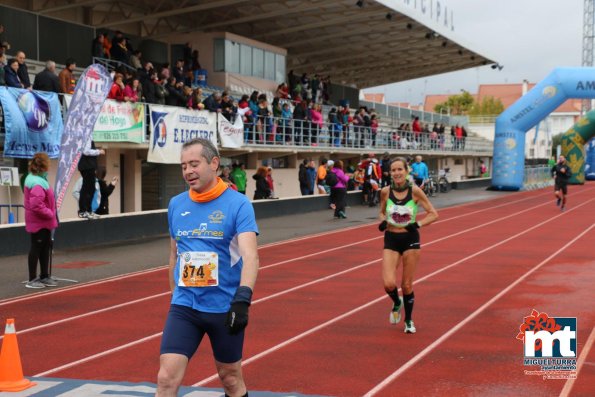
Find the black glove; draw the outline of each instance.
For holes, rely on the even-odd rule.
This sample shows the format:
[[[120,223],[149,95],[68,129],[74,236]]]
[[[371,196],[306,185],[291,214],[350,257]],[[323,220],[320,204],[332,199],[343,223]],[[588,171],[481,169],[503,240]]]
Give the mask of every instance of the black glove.
[[[408,232],[412,232],[419,228],[420,226],[418,222],[414,222],[416,223],[411,223],[406,226],[405,228]]]
[[[388,225],[386,220],[383,220],[378,226],[378,228],[380,232],[384,232],[387,229]]]
[[[230,309],[227,315],[226,323],[225,324],[229,329],[230,334],[235,335],[245,329],[248,324],[249,307],[251,303],[252,291],[248,286],[240,286],[232,300]]]

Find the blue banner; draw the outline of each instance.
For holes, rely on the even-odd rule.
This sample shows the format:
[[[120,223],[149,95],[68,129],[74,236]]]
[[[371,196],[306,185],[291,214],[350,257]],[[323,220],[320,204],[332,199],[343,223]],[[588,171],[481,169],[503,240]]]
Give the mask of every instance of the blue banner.
[[[67,113],[64,131],[61,142],[60,155],[54,190],[56,195],[56,207],[59,212],[69,183],[75,171],[86,143],[91,139],[94,126],[103,104],[111,87],[111,77],[103,66],[96,64],[91,64],[83,73],[77,83]]]
[[[63,123],[59,100],[56,93],[40,91],[31,91],[23,89],[0,87],[0,98],[4,111],[5,127],[6,131],[4,149],[4,156],[18,158],[32,158],[36,152],[46,152],[50,158],[57,158],[59,154],[61,137],[63,132]]]

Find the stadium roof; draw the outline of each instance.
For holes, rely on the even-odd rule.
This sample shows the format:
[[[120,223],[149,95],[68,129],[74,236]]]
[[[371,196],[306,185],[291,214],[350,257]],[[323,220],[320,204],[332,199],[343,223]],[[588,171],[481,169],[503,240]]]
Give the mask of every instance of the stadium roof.
[[[167,41],[167,36],[180,33],[225,31],[287,49],[287,69],[299,73],[330,75],[334,82],[362,88],[417,78],[495,63],[495,61],[462,44],[461,38],[456,38],[456,14],[448,6],[448,0],[402,1],[394,0],[224,0],[52,0],[26,2],[33,5],[29,10],[45,15],[63,18],[69,14],[75,19],[98,28],[107,28],[154,39]]]

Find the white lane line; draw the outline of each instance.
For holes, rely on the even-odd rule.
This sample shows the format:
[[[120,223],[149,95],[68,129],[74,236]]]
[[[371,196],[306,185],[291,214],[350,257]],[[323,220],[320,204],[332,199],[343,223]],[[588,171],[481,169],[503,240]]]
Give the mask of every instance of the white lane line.
[[[43,298],[47,296],[71,291],[82,288],[92,287],[106,283],[117,281],[143,274],[165,270],[167,270],[168,266],[161,266],[155,268],[137,271],[120,275],[108,277],[101,280],[91,281],[78,284],[75,286],[71,286],[54,289],[50,291],[46,291],[30,294],[26,296],[15,298],[9,298],[0,300],[0,306],[11,304],[38,298]],[[372,222],[367,224],[355,226],[347,229],[340,229],[296,238],[279,242],[271,243],[260,246],[259,249],[266,248],[296,241],[300,241],[341,232],[350,231],[354,229],[367,227],[377,222]],[[437,221],[435,224],[463,217],[501,207],[518,203],[545,195],[547,193],[543,193],[538,195],[527,197],[517,200],[508,202],[494,206],[463,214],[450,218]],[[467,203],[463,204],[445,208],[447,209],[454,209],[474,204],[475,203]],[[265,265],[261,270],[267,267]]]
[[[338,317],[328,321],[290,339],[268,349],[243,361],[242,366],[257,360],[313,333],[351,315],[356,313],[374,304],[386,299],[386,295],[382,296]],[[533,230],[556,219],[565,213],[563,213],[551,218],[508,238],[449,265],[423,277],[412,284],[417,284],[449,269],[455,266],[501,245]],[[201,386],[206,384],[215,379],[219,376],[215,374],[192,385],[193,386]],[[594,200],[594,198],[575,207],[571,210],[581,207]],[[579,238],[589,230],[595,226],[593,225],[578,237],[575,240]],[[566,248],[570,243],[559,250],[558,252]],[[540,264],[535,270],[541,266]],[[571,211],[570,209],[567,213]]]
[[[576,376],[578,377],[582,367],[592,347],[595,340],[595,327],[593,327],[589,337],[585,345],[582,350],[582,352],[577,362]],[[560,394],[560,397],[568,397],[575,383],[576,379],[568,379],[565,384]]]
[[[96,310],[29,328],[17,331],[17,335],[45,328],[97,314],[131,305],[170,294],[171,292],[167,291],[162,293],[157,294],[131,301]],[[469,228],[463,231],[454,233],[423,244],[426,246],[431,245],[440,241],[460,235],[505,219],[547,204],[545,203],[537,206],[529,208],[495,220],[481,224],[472,228]],[[275,296],[279,296],[285,293],[299,289],[343,274],[346,272],[355,270],[359,268],[381,260],[381,258],[367,263],[363,265],[359,265],[338,273],[332,274],[316,281],[305,284],[260,299],[258,301],[268,300]],[[266,266],[262,267],[260,270],[303,259],[336,250],[341,249],[371,241],[379,237],[363,240],[338,247],[299,257],[294,258]],[[4,336],[0,334],[0,341]]]
[[[455,326],[441,336],[415,356],[365,394],[364,397],[370,397],[374,396],[427,355],[445,341],[451,336],[456,333],[495,302],[506,294],[529,276],[577,241],[595,227],[595,224],[593,224],[551,255],[520,277],[500,292]]]
[[[61,366],[33,376],[46,376],[57,371],[73,367],[77,365],[124,349],[163,335],[161,332],[102,352]],[[542,225],[556,219],[564,214],[560,214],[557,216],[553,217],[502,241],[491,246],[454,263],[438,270],[417,280],[414,284],[421,282],[480,254],[491,249],[501,245]],[[259,359],[271,353],[312,333],[325,327],[334,323],[340,319],[347,317],[347,312],[341,316],[322,324],[291,339],[258,354]],[[371,305],[381,301],[382,299],[386,299],[385,295],[382,296],[372,301],[349,312],[349,315],[356,313]],[[566,212],[568,213],[594,200],[595,198],[583,203]],[[256,361],[256,355],[242,362],[244,366],[248,362]],[[289,292],[284,292],[276,294],[279,296]],[[294,291],[301,288],[298,286],[293,289]],[[209,378],[217,377],[216,374]],[[202,381],[194,385],[202,384]],[[316,282],[311,282],[310,285],[314,284]],[[374,262],[368,262],[369,265]]]

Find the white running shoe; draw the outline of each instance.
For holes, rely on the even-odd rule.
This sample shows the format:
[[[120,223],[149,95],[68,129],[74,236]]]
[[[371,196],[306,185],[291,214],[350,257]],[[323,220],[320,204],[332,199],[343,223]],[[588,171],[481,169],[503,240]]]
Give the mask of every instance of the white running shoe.
[[[407,321],[405,321],[405,325],[404,332],[405,333],[413,334],[416,333],[416,329],[413,321],[411,320]]]
[[[401,315],[400,310],[403,304],[402,298],[400,296],[399,298],[399,302],[398,306],[397,304],[394,305],[392,310],[389,315],[389,322],[392,324],[397,324],[399,323],[401,319]]]

